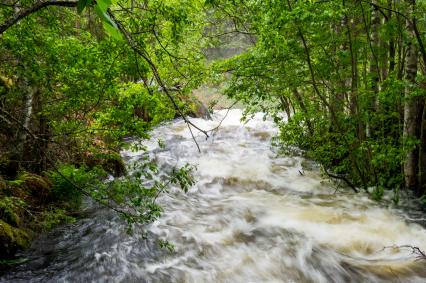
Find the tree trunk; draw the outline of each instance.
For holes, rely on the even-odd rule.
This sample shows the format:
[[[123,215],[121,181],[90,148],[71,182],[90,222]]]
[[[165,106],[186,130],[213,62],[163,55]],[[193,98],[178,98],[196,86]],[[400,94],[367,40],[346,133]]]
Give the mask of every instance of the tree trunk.
[[[373,5],[373,9],[371,17],[371,37],[370,44],[372,56],[370,62],[369,70],[371,81],[370,85],[371,91],[368,100],[368,112],[369,116],[367,125],[366,129],[366,133],[367,137],[371,137],[374,131],[374,124],[373,126],[371,120],[372,113],[377,111],[378,107],[378,97],[380,77],[379,56],[379,49],[380,45],[379,34],[380,20],[379,11],[377,7]],[[373,3],[377,5],[377,0],[374,0]]]
[[[379,29],[381,22],[378,9],[375,5],[373,8],[371,22],[371,45],[372,59],[370,62],[371,87],[373,97],[372,98],[372,104],[373,110],[377,110],[377,94],[379,91],[380,74],[379,61],[379,54],[380,44],[379,33]],[[373,3],[377,5],[377,0],[374,0]]]
[[[305,114],[306,122],[308,129],[310,135],[312,136],[314,132],[313,126],[310,120],[308,111],[306,106],[301,95],[298,91],[298,90],[294,88],[292,91],[299,106],[303,113]]]
[[[389,44],[389,72],[393,72],[395,69],[395,54],[396,56],[395,47],[395,41],[393,35],[390,39]],[[393,0],[388,0],[388,8],[389,10],[387,16],[388,14],[388,21],[391,21],[392,15],[393,4]]]
[[[32,160],[34,160],[34,168],[32,168],[34,172],[39,174],[47,169],[47,154],[49,142],[50,135],[50,131],[49,122],[46,116],[43,112],[43,99],[39,90],[34,97],[34,113],[37,120],[38,124],[37,136],[38,138],[33,145],[32,156]]]
[[[417,195],[421,196],[425,194],[426,194],[426,98],[424,98],[423,101],[423,108],[421,121],[420,140],[419,161],[418,187],[417,191]]]
[[[411,140],[418,138],[419,120],[418,122],[419,103],[419,99],[412,95],[412,87],[407,86],[405,90],[404,115],[404,123],[403,134],[404,142],[406,143]],[[407,153],[404,164],[405,187],[410,189],[417,190],[418,156],[419,148],[417,145]],[[414,84],[416,80],[417,68],[417,63],[418,59],[416,46],[410,42],[406,58],[406,81],[410,84]]]
[[[290,121],[291,119],[291,114],[290,105],[287,98],[284,96],[282,94],[279,98],[281,103],[282,108],[286,113],[287,117],[287,121]]]
[[[30,87],[29,91],[26,93],[22,110],[22,115],[21,124],[18,126],[16,139],[15,152],[14,156],[20,164],[23,161],[25,145],[28,136],[29,126],[33,108],[33,102],[34,96],[37,92],[37,88],[32,88]]]

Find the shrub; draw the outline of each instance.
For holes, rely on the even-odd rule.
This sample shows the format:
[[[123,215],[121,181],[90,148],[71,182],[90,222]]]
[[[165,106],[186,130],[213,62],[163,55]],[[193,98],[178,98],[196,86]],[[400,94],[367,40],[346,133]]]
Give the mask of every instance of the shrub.
[[[105,172],[97,168],[90,170],[84,167],[77,168],[73,165],[62,165],[56,170],[48,172],[47,174],[53,185],[50,196],[53,200],[67,203],[72,208],[77,208],[81,205],[82,196],[86,187],[93,186],[94,182],[99,182],[99,176],[105,176]]]

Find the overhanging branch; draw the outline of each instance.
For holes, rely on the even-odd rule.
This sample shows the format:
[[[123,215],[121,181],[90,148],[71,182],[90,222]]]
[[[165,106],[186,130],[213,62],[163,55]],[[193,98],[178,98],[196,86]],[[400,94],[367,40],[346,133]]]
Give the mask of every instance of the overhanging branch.
[[[136,54],[140,55],[148,64],[154,76],[156,81],[159,85],[162,90],[166,95],[172,103],[175,109],[183,119],[188,126],[190,132],[197,147],[199,152],[201,152],[200,148],[196,140],[190,127],[193,127],[203,134],[208,138],[209,136],[207,132],[196,125],[190,121],[182,111],[169,91],[162,79],[158,71],[156,66],[144,49],[137,44],[134,40],[130,34],[122,24],[121,22],[117,20],[114,14],[108,8],[108,14],[117,26],[117,27],[120,32],[124,37],[126,41]]]
[[[75,7],[77,6],[78,1],[76,0],[48,0],[46,1],[39,1],[31,5],[30,7],[24,8],[20,10],[16,13],[12,15],[8,18],[2,23],[0,25],[0,35],[4,33],[4,32],[22,19],[40,10],[49,6]]]

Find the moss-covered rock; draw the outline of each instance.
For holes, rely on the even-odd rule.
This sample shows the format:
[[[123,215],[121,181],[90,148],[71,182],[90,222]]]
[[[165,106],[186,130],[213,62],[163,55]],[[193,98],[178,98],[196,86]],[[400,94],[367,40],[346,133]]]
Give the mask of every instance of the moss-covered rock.
[[[198,99],[194,97],[190,97],[192,98],[189,98],[185,101],[186,105],[186,114],[191,117],[198,118],[208,119],[212,119],[210,113],[208,109],[203,103],[203,102]]]
[[[194,99],[194,106],[193,115],[198,118],[201,118],[210,120],[212,119],[209,111],[207,107],[200,101],[196,99]]]
[[[13,256],[17,250],[24,249],[28,247],[30,243],[30,238],[26,232],[22,229],[16,228],[8,224],[2,220],[0,220],[0,252],[1,250],[0,257],[3,258],[7,258]]]
[[[35,197],[39,202],[42,202],[47,199],[47,195],[48,196],[51,189],[52,185],[49,179],[45,177],[38,175],[30,173],[24,173],[20,178],[24,181],[23,187],[24,187],[30,192],[31,196]]]
[[[8,223],[17,227],[22,224],[21,223],[21,217],[23,213],[23,207],[25,206],[25,202],[22,200],[18,198],[14,197],[2,197],[4,198],[0,198],[0,218]]]
[[[126,168],[124,162],[121,157],[122,156],[117,156],[104,159],[101,163],[102,168],[113,175],[113,176],[117,177],[125,175],[126,171]]]
[[[126,167],[124,162],[120,154],[116,152],[109,150],[103,150],[105,151],[95,154],[90,153],[86,155],[84,162],[89,168],[92,168],[98,166],[107,172],[115,177],[119,177],[126,174]]]

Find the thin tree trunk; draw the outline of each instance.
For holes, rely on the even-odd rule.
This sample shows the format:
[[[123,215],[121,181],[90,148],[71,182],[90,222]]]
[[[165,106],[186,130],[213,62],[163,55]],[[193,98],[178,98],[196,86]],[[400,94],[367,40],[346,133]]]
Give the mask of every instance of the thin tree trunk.
[[[17,128],[17,133],[15,149],[16,152],[15,156],[19,162],[22,162],[24,153],[24,147],[28,134],[27,129],[29,129],[29,125],[32,113],[33,107],[33,102],[34,96],[37,92],[37,88],[30,88],[28,92],[26,93],[22,110],[23,116],[22,114],[21,125]]]
[[[369,116],[367,128],[367,136],[371,136],[372,132],[374,131],[373,127],[374,127],[371,123],[371,117],[372,113],[377,111],[378,107],[378,97],[380,77],[379,57],[379,53],[380,43],[379,36],[380,18],[378,8],[374,5],[371,17],[371,42],[370,40],[372,57],[370,61],[369,73],[371,78],[371,86],[370,84],[371,91],[368,103],[368,111]],[[377,4],[377,0],[373,0],[373,4]]]
[[[418,115],[419,107],[418,102],[419,104],[418,98],[412,95],[412,87],[407,86],[405,91],[404,114],[404,122],[403,137],[406,144],[410,140],[418,138],[417,134],[419,126]],[[416,190],[417,186],[418,158],[419,147],[417,146],[407,153],[404,164],[405,187],[411,189]],[[406,59],[406,81],[410,84],[414,84],[416,80],[417,68],[418,68],[417,63],[418,59],[416,46],[411,42],[408,47],[408,51]],[[410,31],[412,37],[414,38],[413,32]]]
[[[393,35],[390,39],[389,44],[389,72],[393,72],[395,69],[395,63],[396,65],[395,58],[396,53],[395,50],[395,41]],[[392,13],[391,9],[393,9],[393,0],[388,0],[388,10],[389,8],[388,15],[388,21],[391,21],[392,17]]]
[[[290,106],[288,100],[285,96],[281,95],[279,98],[281,103],[282,108],[286,113],[287,117],[287,121],[290,121],[291,119],[291,115]]]
[[[347,91],[350,86],[350,81],[351,77],[350,76],[344,77],[340,79],[340,89],[335,94],[334,92],[330,94],[330,108],[332,108],[331,113],[334,111],[336,114],[344,112],[345,99]],[[336,25],[335,30],[336,35],[340,35],[345,27],[346,25],[346,18],[344,17],[339,24]],[[347,66],[339,63],[336,67],[341,74],[346,74]],[[338,50],[346,52],[348,49],[347,42],[343,42],[338,46]],[[333,119],[330,114],[330,124],[333,125],[334,123]],[[336,54],[333,55],[336,56]]]
[[[420,140],[419,161],[418,187],[417,194],[418,195],[420,196],[426,194],[426,99],[423,99],[423,108],[421,122]]]
[[[305,115],[306,121],[308,128],[309,134],[312,136],[314,132],[313,126],[309,118],[309,114],[305,104],[301,95],[298,91],[298,90],[294,88],[292,91],[299,106],[302,111]]]
[[[35,147],[32,151],[32,159],[35,161],[34,166],[34,172],[39,173],[39,174],[47,169],[47,153],[49,142],[48,144],[49,138],[49,122],[46,116],[43,112],[43,99],[39,90],[34,97],[34,115],[38,121],[38,129],[37,134],[38,138],[33,145]]]

